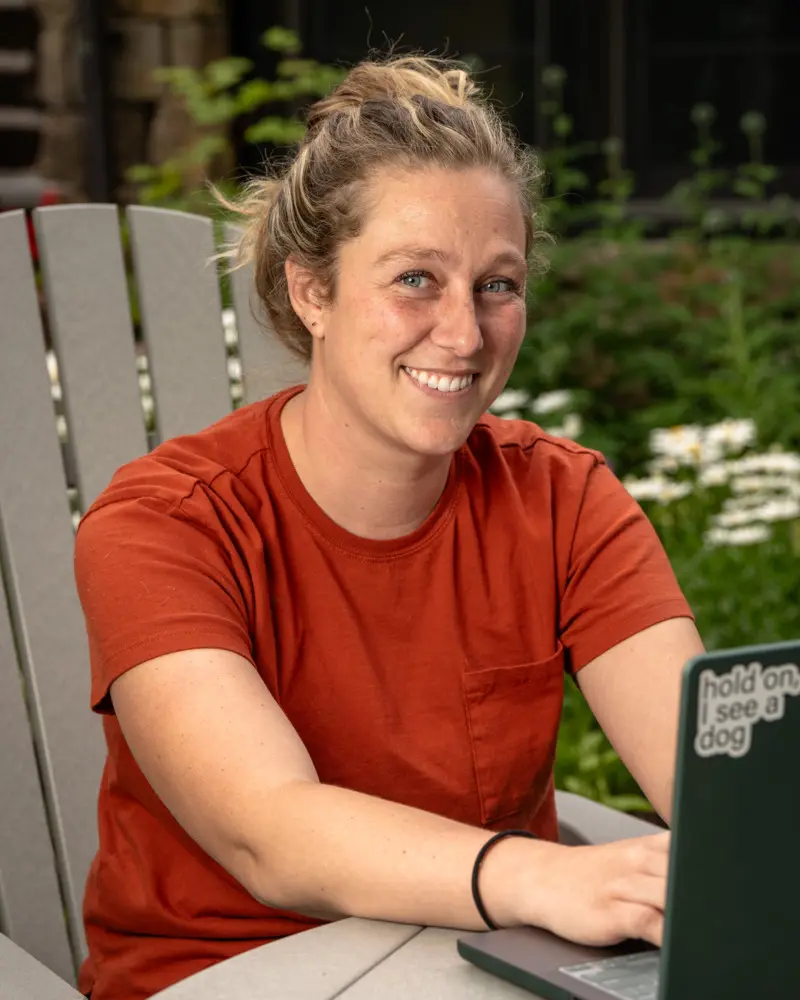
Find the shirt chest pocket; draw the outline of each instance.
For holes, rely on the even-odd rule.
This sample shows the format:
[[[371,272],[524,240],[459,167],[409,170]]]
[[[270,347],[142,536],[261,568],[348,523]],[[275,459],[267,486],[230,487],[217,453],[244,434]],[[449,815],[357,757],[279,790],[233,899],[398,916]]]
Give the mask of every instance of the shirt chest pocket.
[[[496,666],[466,672],[462,679],[463,694],[479,798],[482,824],[489,825],[520,812],[529,802],[545,794],[550,783],[563,698],[564,651],[559,642],[556,652],[545,660],[510,666]]]

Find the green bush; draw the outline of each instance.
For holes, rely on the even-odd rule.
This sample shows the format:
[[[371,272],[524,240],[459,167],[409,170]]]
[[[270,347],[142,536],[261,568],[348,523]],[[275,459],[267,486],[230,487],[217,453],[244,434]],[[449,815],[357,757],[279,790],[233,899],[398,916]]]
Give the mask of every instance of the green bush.
[[[584,143],[567,144],[572,126],[561,105],[563,74],[553,67],[544,76],[550,92],[546,107],[556,144],[542,155],[548,174],[543,223],[555,236],[547,273],[531,282],[527,337],[510,384],[536,395],[554,389],[571,389],[587,430],[584,442],[602,451],[622,475],[641,470],[648,459],[647,437],[654,428],[737,417],[755,418],[762,440],[800,446],[800,254],[797,206],[784,195],[772,193],[778,172],[761,162],[764,120],[751,112],[742,117],[742,128],[750,143],[751,160],[733,171],[714,168],[718,148],[711,135],[714,110],[702,104],[691,113],[698,130],[698,147],[691,155],[694,173],[665,198],[682,217],[668,237],[648,238],[646,222],[633,216],[629,202],[636,189],[633,175],[621,167],[622,145],[617,139],[602,144],[607,176],[592,189],[580,162],[595,149]],[[709,198],[723,189],[739,198],[740,212],[736,219],[719,211]]]
[[[233,159],[231,126],[242,118],[258,112],[261,116],[244,130],[244,140],[253,145],[269,144],[275,148],[290,147],[302,138],[306,129],[296,111],[308,100],[325,96],[342,78],[343,70],[300,57],[300,43],[296,33],[280,27],[272,27],[262,35],[261,41],[265,48],[279,55],[274,81],[252,77],[253,62],[243,58],[232,57],[211,61],[200,71],[188,67],[166,67],[156,71],[156,77],[181,99],[187,112],[198,128],[198,136],[178,155],[160,164],[138,164],[127,171],[126,178],[138,186],[139,200],[145,204],[216,215],[219,207],[205,184],[219,162]],[[223,178],[216,183],[223,194],[234,195],[240,186],[239,181]]]
[[[641,503],[660,537],[695,616],[707,648],[737,647],[759,642],[786,641],[800,637],[800,605],[795,598],[800,591],[800,454],[776,446],[760,450],[755,420],[743,419],[657,430],[649,434],[644,475],[623,477],[629,492]],[[568,679],[556,764],[557,785],[623,809],[648,811],[648,803],[602,732],[574,683]],[[532,400],[524,389],[505,392],[493,407],[503,416],[519,415],[526,410],[551,432],[584,438],[582,419],[570,411],[575,399],[570,393],[550,392]]]
[[[509,386],[520,391],[514,409],[541,421],[521,400],[569,390],[569,416],[551,415],[562,433],[572,421],[580,441],[603,452],[624,481],[651,475],[660,458],[653,454],[654,431],[679,425],[708,426],[733,417],[753,421],[752,448],[800,449],[800,247],[797,243],[797,207],[776,189],[779,174],[761,160],[765,120],[753,112],[742,116],[742,128],[750,144],[750,161],[731,171],[715,166],[714,110],[704,104],[691,111],[699,140],[691,156],[692,174],[664,199],[679,218],[670,231],[655,238],[649,225],[630,210],[636,180],[622,165],[622,144],[612,138],[599,149],[571,140],[572,124],[561,103],[564,74],[554,66],[545,75],[553,146],[542,154],[549,177],[543,200],[543,224],[555,235],[546,275],[531,282],[528,333]],[[744,499],[730,491],[741,483],[732,472],[716,487],[699,484],[704,470],[679,463],[657,473],[668,484],[692,485],[689,493],[662,488],[658,499],[640,501],[659,533],[709,649],[800,637],[800,475],[783,484],[783,500],[755,495],[751,512],[763,521],[749,522],[737,533],[709,527],[715,516],[745,517],[732,506]],[[648,809],[645,798],[601,731],[573,682],[567,681],[556,769],[557,785],[624,809]],[[582,166],[595,153],[603,153],[607,176],[593,187]],[[717,209],[715,194],[739,200],[736,218]]]
[[[636,471],[646,462],[648,433],[655,428],[735,417],[754,417],[764,440],[796,447],[800,442],[800,335],[800,246],[784,243],[760,243],[735,237],[693,242],[687,240],[603,242],[593,236],[564,241],[552,253],[551,271],[532,287],[528,333],[511,384],[537,394],[555,388],[573,389],[587,430],[585,442],[602,451],[621,474]]]

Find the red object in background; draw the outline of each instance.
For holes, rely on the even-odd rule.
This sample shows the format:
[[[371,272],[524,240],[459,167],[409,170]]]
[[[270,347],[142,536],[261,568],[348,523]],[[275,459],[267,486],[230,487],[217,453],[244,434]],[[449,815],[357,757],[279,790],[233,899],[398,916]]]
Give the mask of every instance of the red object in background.
[[[38,263],[38,251],[31,214],[27,214],[26,219],[31,255],[33,259],[34,263]],[[38,202],[36,207],[46,207],[59,204],[61,200],[60,193],[55,190],[50,190],[44,192]]]
[[[0,212],[9,211],[22,208],[26,209],[26,223],[31,254],[34,262],[38,262],[38,250],[31,216],[29,213],[30,204],[20,205],[8,204],[4,205],[0,202]],[[52,188],[44,191],[34,207],[46,207],[60,204],[62,200],[61,192],[57,188]]]

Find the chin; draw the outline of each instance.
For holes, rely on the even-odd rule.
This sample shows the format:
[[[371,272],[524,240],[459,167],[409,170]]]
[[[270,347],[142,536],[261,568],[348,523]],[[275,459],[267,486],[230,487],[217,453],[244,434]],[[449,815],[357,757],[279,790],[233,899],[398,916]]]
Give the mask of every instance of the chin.
[[[455,428],[451,426],[446,428],[417,428],[412,432],[403,436],[407,445],[418,454],[434,457],[440,457],[452,455],[463,445],[471,432],[473,424],[460,428]]]

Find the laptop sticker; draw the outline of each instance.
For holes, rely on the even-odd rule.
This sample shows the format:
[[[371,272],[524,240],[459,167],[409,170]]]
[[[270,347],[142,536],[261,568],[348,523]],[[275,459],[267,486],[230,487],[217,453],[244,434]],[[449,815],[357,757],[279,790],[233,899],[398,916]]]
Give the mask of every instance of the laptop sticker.
[[[703,758],[724,755],[739,759],[751,750],[753,728],[759,721],[770,722],[781,719],[784,714],[786,697],[800,695],[800,669],[797,664],[786,664],[764,668],[760,662],[753,662],[747,665],[737,664],[726,674],[718,674],[706,669],[700,673],[698,697],[698,726],[694,743],[695,753]]]

